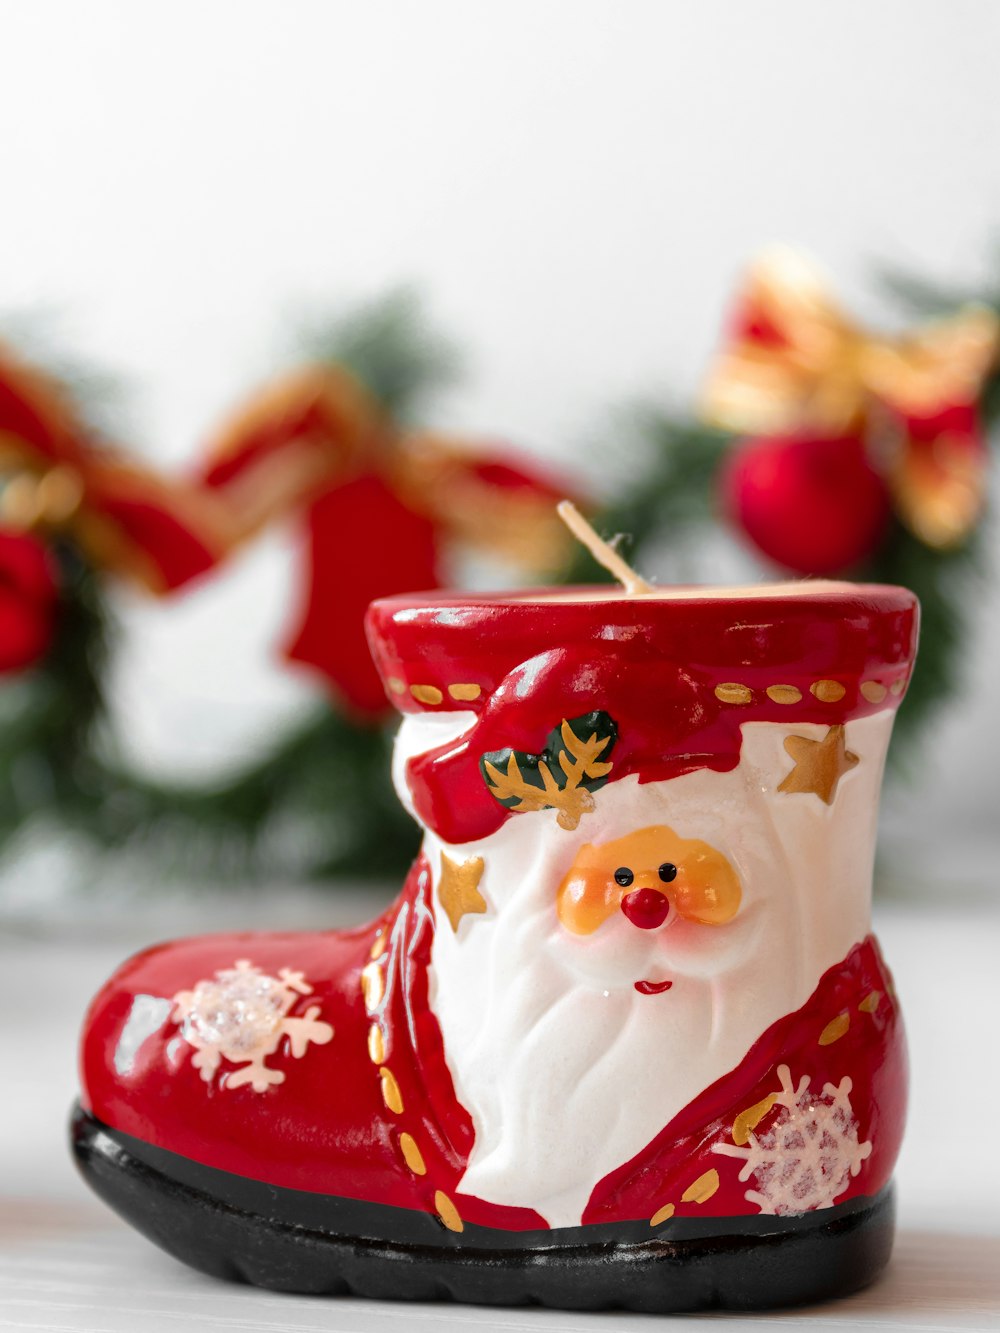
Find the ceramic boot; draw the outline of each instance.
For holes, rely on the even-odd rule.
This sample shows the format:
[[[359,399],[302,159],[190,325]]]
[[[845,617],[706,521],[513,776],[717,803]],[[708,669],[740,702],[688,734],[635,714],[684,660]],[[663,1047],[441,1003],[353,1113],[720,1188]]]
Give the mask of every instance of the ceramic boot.
[[[208,1273],[289,1291],[655,1311],[766,1307],[827,1297],[867,1284],[888,1260],[893,1230],[892,1174],[905,1114],[906,1059],[896,995],[869,925],[877,803],[891,724],[912,668],[917,622],[914,597],[896,588],[810,583],[717,592],[693,589],[629,598],[593,589],[528,597],[432,594],[376,602],[369,614],[369,639],[388,694],[403,714],[393,762],[396,791],[425,831],[423,848],[396,903],[372,925],[349,931],[206,936],[158,946],[128,961],[94,1000],[83,1035],[83,1093],[72,1124],[77,1160],[90,1185],[131,1223],[172,1254]]]

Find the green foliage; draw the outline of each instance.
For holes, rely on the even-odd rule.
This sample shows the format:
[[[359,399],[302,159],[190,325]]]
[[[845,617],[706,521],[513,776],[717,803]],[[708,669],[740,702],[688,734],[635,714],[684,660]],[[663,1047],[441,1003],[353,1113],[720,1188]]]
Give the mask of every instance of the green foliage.
[[[56,549],[60,589],[56,640],[42,663],[0,687],[0,845],[9,850],[18,832],[40,820],[74,830],[101,848],[140,850],[163,878],[190,876],[222,882],[272,878],[384,877],[403,873],[419,843],[416,826],[399,804],[390,782],[391,732],[388,726],[353,721],[330,703],[320,705],[257,760],[226,781],[192,784],[163,782],[137,773],[123,763],[108,728],[103,690],[114,632],[99,573],[87,566],[74,546],[62,542]],[[311,355],[349,365],[397,420],[412,421],[431,396],[455,375],[455,350],[425,321],[414,293],[403,291],[353,312],[325,329],[313,331]],[[98,379],[74,372],[72,390],[97,390]]]
[[[936,707],[953,695],[959,686],[969,631],[966,612],[970,581],[976,578],[981,547],[978,533],[956,551],[937,551],[923,544],[894,519],[880,548],[854,576],[860,581],[901,585],[915,591],[921,602],[921,647],[904,706],[898,714],[891,760],[895,768],[905,766],[916,740]],[[624,556],[642,573],[644,557],[654,549],[675,557],[689,545],[694,534],[714,519],[713,507],[719,468],[734,440],[729,436],[647,411],[637,421],[641,439],[653,446],[653,463],[594,523],[606,540],[619,533],[627,534],[619,546]],[[569,572],[568,582],[610,582],[608,572],[597,568],[589,552],[580,551]]]
[[[926,547],[896,520],[881,550],[863,572],[867,581],[896,584],[912,589],[919,597],[921,606],[920,648],[904,704],[898,713],[891,756],[894,767],[905,766],[912,753],[912,746],[935,710],[958,690],[969,637],[966,607],[969,596],[969,583],[976,575],[979,544],[975,537],[956,551],[942,552]]]
[[[303,331],[301,351],[313,359],[346,365],[363,382],[391,416],[400,423],[412,424],[433,395],[450,386],[459,377],[461,360],[457,347],[429,323],[418,294],[405,287],[350,312],[330,324],[313,323]]]
[[[0,340],[27,362],[44,368],[47,374],[63,387],[78,416],[87,426],[94,441],[122,439],[130,414],[127,386],[103,366],[82,358],[66,344],[64,321],[56,312],[32,309],[5,311],[0,319]]]
[[[102,772],[104,800],[82,811],[81,829],[105,847],[139,847],[168,874],[250,881],[266,878],[318,880],[349,873],[354,879],[387,876],[404,869],[417,850],[417,827],[400,806],[389,780],[391,740],[387,729],[357,724],[327,706],[317,708],[262,756],[231,779],[211,786],[166,785],[108,766]]]
[[[138,849],[161,876],[231,881],[399,876],[416,851],[418,831],[399,804],[390,782],[391,728],[357,723],[329,704],[318,705],[259,757],[226,781],[198,784],[168,783],[138,775],[123,762],[110,732],[103,690],[116,631],[103,594],[103,580],[67,542],[54,548],[59,571],[60,599],[56,642],[42,664],[0,688],[0,846],[10,849],[19,832],[36,820],[71,828],[100,847]],[[651,562],[681,565],[713,520],[718,470],[733,437],[645,403],[618,417],[615,431],[625,472],[619,492],[595,522],[608,540],[620,535],[622,554],[641,571]],[[882,546],[858,577],[910,587],[921,597],[922,649],[896,733],[912,742],[935,708],[957,690],[969,632],[965,611],[981,548],[975,537],[957,552],[934,552],[894,521]],[[309,334],[308,355],[348,364],[400,423],[414,424],[431,395],[454,379],[458,359],[453,347],[425,323],[413,293],[402,291]],[[484,777],[502,804],[523,809],[556,805],[569,827],[604,778],[603,767],[614,741],[613,722],[597,713],[554,732],[541,756],[502,750],[484,757]],[[955,309],[955,295],[896,278],[897,290],[927,314]],[[580,547],[564,581],[592,583],[611,579]],[[988,424],[1000,422],[999,374],[988,383],[982,407]],[[74,389],[99,389],[97,379],[76,373]],[[913,747],[893,747],[896,761]]]
[[[936,551],[922,544],[896,521],[884,545],[864,573],[868,579],[910,587],[921,600],[921,647],[903,708],[898,715],[895,744],[889,758],[897,767],[905,765],[914,748],[913,743],[937,707],[955,694],[960,686],[971,630],[967,608],[972,600],[970,593],[983,576],[982,530],[976,530],[963,545],[951,551]],[[1000,289],[995,282],[984,291],[949,288],[909,273],[890,268],[881,275],[882,285],[909,314],[924,319],[941,318],[968,304],[987,305],[1000,319]],[[994,439],[1000,422],[1000,372],[996,371],[987,380],[979,402],[984,429]]]
[[[976,532],[957,550],[938,551],[922,543],[897,520],[893,520],[881,546],[854,576],[860,581],[901,585],[915,591],[921,603],[920,650],[905,702],[898,715],[890,761],[895,769],[904,769],[914,752],[914,744],[937,707],[953,696],[960,687],[970,630],[966,608],[980,569],[982,554],[981,532]],[[649,463],[612,504],[595,518],[595,525],[606,541],[624,533],[618,549],[642,573],[645,558],[655,549],[661,559],[685,551],[695,533],[713,521],[718,472],[734,437],[645,408],[633,418],[640,449],[645,450]],[[609,582],[613,577],[595,564],[589,552],[580,549],[566,576],[566,582]],[[1000,418],[1000,376],[994,376],[987,385],[983,413],[987,428]]]
[[[707,426],[665,415],[646,403],[627,415],[615,433],[637,451],[633,474],[620,493],[597,517],[595,525],[606,540],[619,539],[615,544],[625,558],[642,572],[644,558],[656,547],[676,549],[713,518],[716,474],[731,438]],[[611,574],[596,565],[590,553],[580,546],[563,578],[567,583],[613,582]]]
[[[94,756],[95,737],[105,714],[104,686],[113,627],[98,578],[70,544],[60,543],[53,548],[59,587],[54,643],[38,667],[17,677],[0,692],[0,840],[6,843],[20,828],[37,818],[89,814],[100,797],[101,784],[100,767]]]
[[[391,736],[389,726],[353,721],[332,703],[320,705],[261,757],[230,779],[211,785],[163,784],[118,770],[105,770],[108,799],[86,815],[91,834],[107,846],[142,843],[158,864],[174,873],[193,873],[243,881],[277,875],[321,880],[347,874],[354,878],[392,876],[404,872],[418,848],[417,826],[401,807],[390,782]],[[414,292],[401,290],[350,312],[331,324],[313,327],[304,334],[302,351],[313,358],[349,366],[396,421],[412,422],[431,397],[456,376],[457,351],[428,321]]]

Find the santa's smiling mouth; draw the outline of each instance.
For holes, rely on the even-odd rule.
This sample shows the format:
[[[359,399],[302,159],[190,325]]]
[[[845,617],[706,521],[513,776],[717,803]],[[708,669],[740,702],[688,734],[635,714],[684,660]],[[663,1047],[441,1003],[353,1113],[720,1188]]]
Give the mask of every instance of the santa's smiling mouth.
[[[640,993],[646,995],[651,995],[663,993],[670,988],[673,984],[671,980],[666,980],[658,982],[654,982],[646,980],[642,980],[634,983],[635,989]]]

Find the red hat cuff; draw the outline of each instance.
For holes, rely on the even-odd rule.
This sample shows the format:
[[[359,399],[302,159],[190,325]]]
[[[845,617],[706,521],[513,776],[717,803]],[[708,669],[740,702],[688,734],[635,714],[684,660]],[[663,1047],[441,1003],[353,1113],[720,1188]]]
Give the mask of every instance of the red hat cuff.
[[[418,816],[448,843],[470,842],[496,831],[511,812],[491,794],[481,770],[482,757],[511,750],[537,757],[561,723],[602,713],[615,726],[614,750],[608,782],[636,773],[640,782],[669,779],[698,768],[727,771],[738,765],[744,722],[842,724],[897,705],[906,689],[915,651],[918,619],[916,599],[903,589],[866,585],[820,583],[719,594],[690,589],[655,598],[609,597],[606,589],[569,590],[570,601],[508,594],[481,596],[429,594],[379,600],[369,610],[367,634],[388,695],[403,713],[473,709],[478,719],[459,739],[411,758],[406,774]]]

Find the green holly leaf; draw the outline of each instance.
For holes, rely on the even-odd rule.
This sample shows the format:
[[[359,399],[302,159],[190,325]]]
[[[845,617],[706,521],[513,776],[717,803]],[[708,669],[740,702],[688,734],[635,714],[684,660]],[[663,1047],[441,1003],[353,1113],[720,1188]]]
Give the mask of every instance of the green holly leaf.
[[[551,732],[542,753],[533,754],[508,748],[485,753],[480,760],[480,769],[491,795],[504,807],[518,813],[554,808],[559,811],[557,822],[564,830],[576,829],[582,815],[594,809],[593,793],[607,781],[614,763],[607,758],[617,739],[617,725],[607,712],[598,710],[566,720]]]

